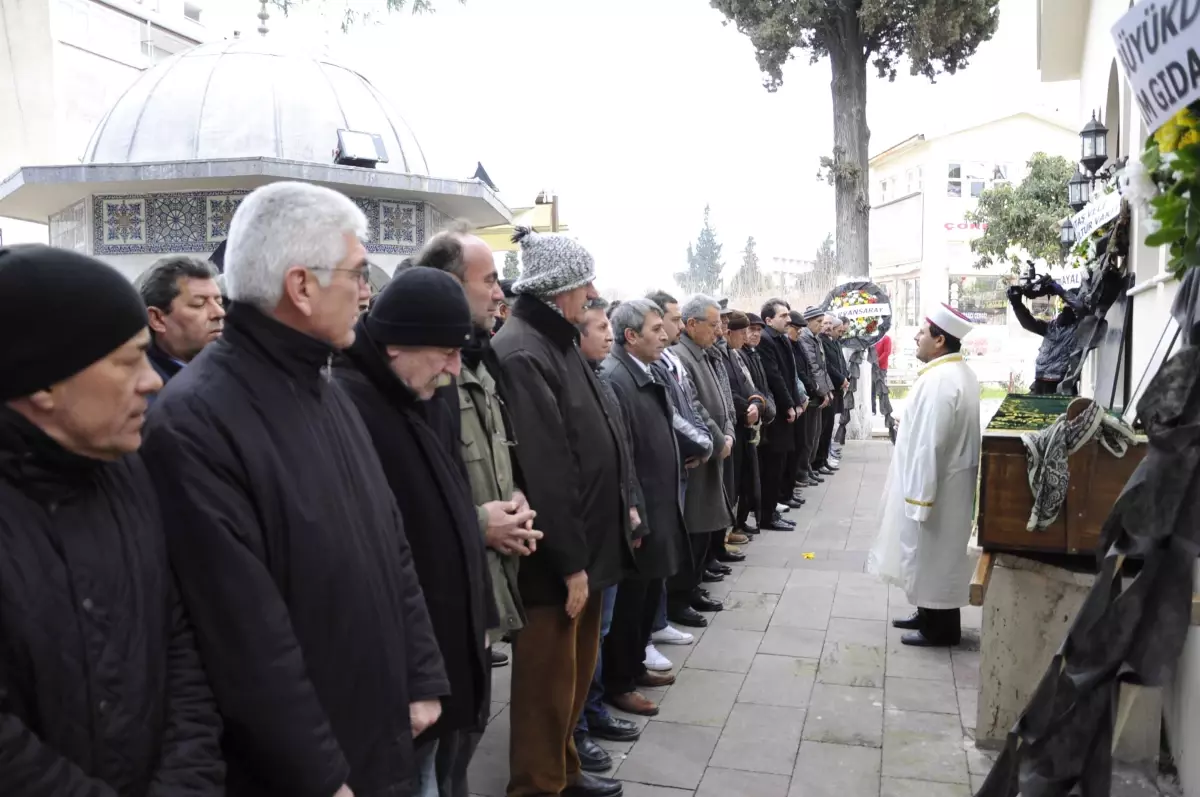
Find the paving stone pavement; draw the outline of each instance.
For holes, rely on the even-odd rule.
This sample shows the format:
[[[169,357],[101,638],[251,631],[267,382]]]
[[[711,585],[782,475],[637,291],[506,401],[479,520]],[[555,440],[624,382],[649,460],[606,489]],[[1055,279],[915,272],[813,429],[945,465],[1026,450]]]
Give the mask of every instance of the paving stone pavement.
[[[745,548],[747,560],[722,582],[708,587],[727,609],[709,616],[709,628],[697,630],[694,646],[661,646],[660,651],[676,664],[677,683],[665,689],[641,690],[662,708],[651,720],[613,712],[645,727],[641,739],[633,743],[600,742],[614,757],[613,776],[625,782],[625,797],[967,797],[981,786],[993,755],[976,749],[973,742],[979,673],[980,609],[963,610],[964,645],[954,650],[904,647],[887,620],[913,612],[902,591],[884,586],[863,571],[875,530],[892,448],[886,440],[847,443],[839,472],[805,494],[808,503],[788,516],[798,524],[793,532],[764,532]],[[508,776],[508,680],[511,667],[495,670],[492,720],[470,769],[470,791],[477,797],[504,797]]]

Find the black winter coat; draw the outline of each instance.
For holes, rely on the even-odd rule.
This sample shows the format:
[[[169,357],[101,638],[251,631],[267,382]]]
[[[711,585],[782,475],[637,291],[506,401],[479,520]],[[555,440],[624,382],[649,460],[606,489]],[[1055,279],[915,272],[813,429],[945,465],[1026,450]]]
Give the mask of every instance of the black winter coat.
[[[819,336],[825,351],[827,367],[835,393],[840,394],[842,383],[848,379],[848,367],[840,344],[830,337],[823,334]]]
[[[787,336],[770,327],[764,327],[760,344],[757,349],[761,357],[767,381],[776,403],[776,421],[764,430],[761,444],[777,452],[789,452],[795,449],[795,437],[793,424],[787,421],[788,410],[798,408],[802,402],[796,389],[796,363],[791,351],[791,343]]]
[[[632,440],[632,452],[644,507],[643,518],[644,534],[640,548],[635,553],[639,577],[646,579],[668,578],[676,573],[689,559],[689,542],[684,528],[682,487],[685,483],[685,473],[672,422],[673,408],[665,385],[657,381],[620,346],[615,346],[602,365],[603,378],[612,389],[619,403]]]
[[[456,413],[440,398],[422,401],[394,375],[361,321],[356,328],[356,341],[335,364],[334,378],[354,402],[367,427],[400,511],[415,565],[450,684],[450,696],[443,699],[441,720],[416,740],[418,745],[455,730],[484,730],[490,711],[490,662],[486,648],[486,630],[499,624],[493,599],[485,548],[461,455]]]
[[[633,565],[632,549],[627,536],[628,514],[623,505],[622,485],[629,483],[619,448],[620,427],[605,411],[598,381],[578,348],[578,330],[546,304],[524,294],[515,301],[509,319],[493,339],[493,347],[505,372],[510,394],[509,408],[516,438],[516,449],[530,505],[538,514],[534,526],[545,534],[535,553],[521,561],[519,580],[522,601],[528,606],[565,605],[567,576],[586,569],[592,594],[616,583]]]
[[[414,767],[408,704],[447,696],[449,688],[400,516],[369,435],[352,401],[328,376],[332,348],[236,301],[229,310],[224,333],[172,380],[151,411],[143,451],[168,518],[168,544],[226,727],[224,742],[232,797],[329,797],[347,782],[357,797],[407,796]]]
[[[821,395],[817,382],[813,375],[811,367],[805,355],[801,341],[791,341],[791,349],[797,372],[797,376],[800,381],[809,400],[819,404]]]
[[[742,358],[751,374],[754,387],[763,398],[766,403],[765,410],[761,415],[761,421],[764,428],[774,422],[777,415],[777,410],[772,392],[768,383],[762,357],[755,347],[746,346],[741,349]]]
[[[189,797],[224,795],[224,767],[220,752],[221,725],[190,626],[170,572],[159,507],[144,466],[135,455],[108,464],[71,454],[14,411],[0,404],[0,755],[0,793],[10,797]]]

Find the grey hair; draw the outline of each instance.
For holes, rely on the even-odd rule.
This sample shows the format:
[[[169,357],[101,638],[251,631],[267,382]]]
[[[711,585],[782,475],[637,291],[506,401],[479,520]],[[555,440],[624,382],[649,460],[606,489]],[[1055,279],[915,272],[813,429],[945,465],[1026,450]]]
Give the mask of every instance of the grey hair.
[[[140,294],[145,305],[169,313],[174,300],[181,293],[180,278],[203,279],[215,279],[218,275],[218,270],[211,263],[190,255],[178,254],[164,257],[154,262],[151,266],[138,280]]]
[[[465,280],[466,269],[463,240],[471,231],[470,225],[462,221],[455,221],[447,229],[435,234],[411,260],[411,265],[416,266],[435,268],[449,273],[461,282]]]
[[[711,296],[703,294],[697,294],[688,299],[685,304],[681,307],[681,315],[684,323],[692,319],[703,319],[707,314],[707,309],[714,308],[720,312],[720,306],[719,301]]]
[[[346,196],[329,188],[298,182],[276,182],[257,189],[244,198],[237,209],[230,224],[225,257],[226,286],[231,300],[246,302],[265,310],[274,309],[283,295],[285,276],[289,269],[296,267],[312,269],[321,285],[328,285],[333,276],[331,271],[347,256],[346,234],[352,235],[361,241],[366,240],[368,229],[366,217],[356,204]]]
[[[584,308],[586,312],[597,310],[607,313],[610,303],[602,297],[597,297],[589,299]],[[586,320],[576,324],[577,330],[582,334],[586,334],[588,326],[588,322]]]
[[[664,316],[664,311],[655,303],[648,299],[633,299],[622,303],[613,313],[611,317],[614,339],[617,345],[626,346],[626,330],[633,330],[640,335],[644,327],[647,317],[651,315]]]

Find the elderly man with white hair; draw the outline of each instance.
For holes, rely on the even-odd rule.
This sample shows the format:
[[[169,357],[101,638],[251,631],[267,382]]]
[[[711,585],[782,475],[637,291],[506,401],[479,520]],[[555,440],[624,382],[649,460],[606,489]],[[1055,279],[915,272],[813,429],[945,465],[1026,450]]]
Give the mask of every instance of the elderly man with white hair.
[[[149,415],[144,454],[163,506],[169,548],[225,726],[223,744],[229,767],[228,793],[234,797],[323,797],[409,793],[413,780],[413,739],[436,721],[449,686],[397,507],[367,430],[350,399],[328,374],[333,353],[352,344],[359,303],[367,293],[366,219],[351,200],[332,190],[305,184],[276,182],[246,196],[231,222],[225,261],[229,306],[224,334],[174,378]]]
[[[720,304],[713,296],[697,295],[688,300],[681,309],[685,329],[680,341],[671,348],[682,364],[686,377],[693,386],[714,443],[714,455],[690,471],[685,496],[685,525],[690,537],[693,560],[668,581],[668,616],[674,621],[691,620],[690,612],[710,612],[723,610],[723,603],[710,598],[700,587],[707,559],[705,553],[715,535],[723,545],[724,534],[733,524],[732,499],[726,492],[723,471],[734,444],[735,420],[731,397],[724,395],[716,368],[724,369],[714,350],[720,324]]]

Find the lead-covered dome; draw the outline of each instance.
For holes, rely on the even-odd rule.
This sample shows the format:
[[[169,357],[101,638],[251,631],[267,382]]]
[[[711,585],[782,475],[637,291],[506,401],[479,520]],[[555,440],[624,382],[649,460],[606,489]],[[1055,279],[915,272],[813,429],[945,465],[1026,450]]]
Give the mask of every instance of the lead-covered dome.
[[[389,160],[377,170],[428,176],[428,165],[410,128],[366,77],[328,58],[299,53],[263,36],[204,44],[179,54],[147,71],[120,97],[94,131],[83,158],[83,163],[140,163],[266,157],[331,165],[339,128],[381,135]]]

